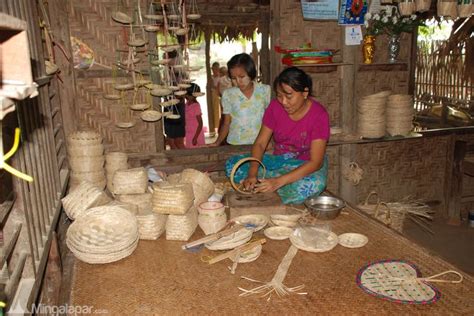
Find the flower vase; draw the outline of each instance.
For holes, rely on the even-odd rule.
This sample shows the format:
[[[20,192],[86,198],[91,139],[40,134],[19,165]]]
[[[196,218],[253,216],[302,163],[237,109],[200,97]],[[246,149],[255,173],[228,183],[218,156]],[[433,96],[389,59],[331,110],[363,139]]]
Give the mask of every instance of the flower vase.
[[[396,63],[400,49],[400,36],[398,35],[391,35],[389,41],[388,45],[389,63]]]
[[[365,35],[363,39],[363,60],[364,64],[371,64],[373,63],[375,48],[375,36],[371,35]]]

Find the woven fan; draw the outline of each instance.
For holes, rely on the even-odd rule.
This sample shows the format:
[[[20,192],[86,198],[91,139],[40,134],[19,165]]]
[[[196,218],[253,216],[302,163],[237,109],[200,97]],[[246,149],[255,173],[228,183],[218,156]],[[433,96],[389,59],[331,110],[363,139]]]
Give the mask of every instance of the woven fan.
[[[420,270],[413,264],[402,260],[380,260],[382,261],[372,262],[360,269],[357,275],[356,281],[358,285],[362,290],[371,295],[390,301],[398,303],[417,304],[428,304],[436,302],[440,298],[441,294],[438,289],[428,282],[457,283],[462,282],[463,276],[455,271],[446,271],[436,275],[426,278],[422,278]],[[457,280],[452,280],[436,279],[437,277],[451,273],[456,275],[460,278]]]

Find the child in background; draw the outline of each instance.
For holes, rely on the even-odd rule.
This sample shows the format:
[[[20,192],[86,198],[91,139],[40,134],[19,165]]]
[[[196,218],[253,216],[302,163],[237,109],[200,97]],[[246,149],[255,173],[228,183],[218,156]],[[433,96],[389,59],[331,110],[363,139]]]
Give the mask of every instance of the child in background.
[[[186,117],[186,128],[185,144],[186,148],[194,148],[199,147],[204,145],[205,143],[203,128],[202,114],[200,106],[196,99],[193,95],[194,92],[201,92],[200,88],[197,84],[191,83],[189,88],[187,88],[186,103],[185,109]]]

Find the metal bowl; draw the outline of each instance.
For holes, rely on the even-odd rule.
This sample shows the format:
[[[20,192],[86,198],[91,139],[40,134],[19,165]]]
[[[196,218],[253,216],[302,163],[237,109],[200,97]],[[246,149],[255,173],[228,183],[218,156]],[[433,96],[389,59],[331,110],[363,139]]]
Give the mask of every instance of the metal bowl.
[[[308,209],[316,218],[324,220],[330,220],[334,219],[339,215],[341,211],[345,206],[345,202],[342,200],[334,197],[326,196],[320,196],[316,197],[311,197],[307,199],[304,203]]]

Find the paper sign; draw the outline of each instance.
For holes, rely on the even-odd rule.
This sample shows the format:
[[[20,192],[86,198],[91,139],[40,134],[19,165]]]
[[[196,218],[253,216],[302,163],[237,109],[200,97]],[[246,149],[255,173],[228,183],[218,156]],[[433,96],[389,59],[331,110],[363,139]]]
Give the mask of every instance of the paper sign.
[[[362,35],[361,26],[359,25],[355,25],[351,26],[346,26],[345,31],[345,45],[360,45],[360,44],[362,40]]]
[[[312,0],[301,0],[302,11],[303,13],[303,18],[306,20],[338,20],[338,1],[332,0],[320,0],[316,1]]]

